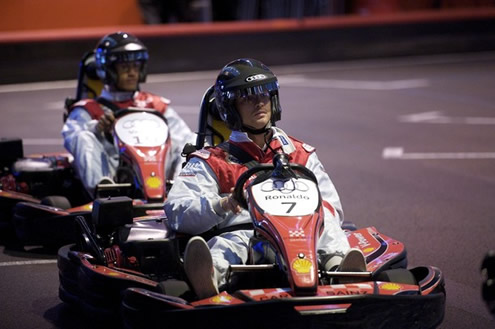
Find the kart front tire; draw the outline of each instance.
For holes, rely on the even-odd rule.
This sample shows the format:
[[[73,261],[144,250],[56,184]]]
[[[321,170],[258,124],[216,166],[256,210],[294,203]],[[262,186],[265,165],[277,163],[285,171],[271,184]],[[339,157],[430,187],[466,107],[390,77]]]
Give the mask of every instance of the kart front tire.
[[[57,196],[53,195],[55,196],[49,196],[45,197],[41,200],[41,204],[61,209],[66,210],[66,209],[70,209],[72,207],[70,202],[66,197],[62,196]]]
[[[168,279],[170,280],[161,281],[158,286],[160,290],[160,293],[171,296],[179,297],[183,296],[188,293],[190,293],[190,289],[188,284],[185,281],[173,279]]]
[[[392,269],[383,271],[377,276],[376,280],[379,281],[399,283],[403,284],[418,285],[418,283],[415,277],[412,272],[406,269],[400,268]]]

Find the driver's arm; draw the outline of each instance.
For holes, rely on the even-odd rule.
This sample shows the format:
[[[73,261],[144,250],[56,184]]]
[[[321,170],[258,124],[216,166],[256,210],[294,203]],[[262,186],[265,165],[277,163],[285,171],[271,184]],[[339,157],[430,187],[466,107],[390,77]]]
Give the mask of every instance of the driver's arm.
[[[113,148],[113,142],[105,142],[104,129],[99,127],[100,121],[91,118],[90,114],[82,107],[75,107],[70,113],[66,120],[62,129],[62,135],[64,139],[64,146],[71,154],[75,154],[77,151],[78,140],[84,137],[84,133],[89,133],[94,134],[97,139],[104,144],[106,150]],[[113,121],[109,122],[111,118],[105,119],[105,126],[108,124],[112,125]]]
[[[219,193],[219,185],[215,175],[207,163],[200,159],[193,156],[188,162],[176,179],[167,197],[164,207],[168,220],[169,225],[176,231],[192,234],[200,234],[205,232],[226,220],[229,215],[221,206],[221,201],[222,197]]]
[[[74,154],[76,150],[76,142],[79,135],[82,131],[88,131],[95,132],[98,121],[92,119],[90,115],[85,109],[75,107],[70,113],[66,120],[62,129],[62,133],[64,140],[64,146],[70,153]]]

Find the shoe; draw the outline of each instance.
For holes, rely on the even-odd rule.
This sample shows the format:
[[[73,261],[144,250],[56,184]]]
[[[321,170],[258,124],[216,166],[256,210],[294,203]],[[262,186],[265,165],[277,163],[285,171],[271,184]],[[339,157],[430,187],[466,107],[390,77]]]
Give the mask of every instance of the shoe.
[[[217,295],[219,293],[210,250],[205,240],[202,237],[196,236],[189,240],[186,246],[184,256],[184,270],[195,293],[199,299],[203,299]]]
[[[367,268],[366,267],[366,261],[364,255],[361,250],[356,248],[352,248],[346,253],[339,266],[337,271],[344,272],[365,272]],[[361,278],[348,278],[339,278],[338,281],[340,283],[351,283],[363,281]]]
[[[111,185],[115,184],[114,180],[109,177],[105,176],[99,181],[100,182],[96,185]]]

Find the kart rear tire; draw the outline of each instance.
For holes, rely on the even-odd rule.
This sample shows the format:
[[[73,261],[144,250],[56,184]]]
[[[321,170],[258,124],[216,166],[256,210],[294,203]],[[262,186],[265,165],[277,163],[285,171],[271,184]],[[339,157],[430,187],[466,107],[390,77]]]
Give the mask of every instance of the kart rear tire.
[[[70,201],[66,198],[67,197],[54,195],[55,196],[49,196],[45,197],[41,200],[41,204],[61,209],[66,210],[66,209],[70,209],[72,207]]]
[[[394,269],[386,270],[380,273],[376,278],[377,281],[392,282],[397,283],[415,285],[419,285],[415,277],[411,271],[401,268],[397,268],[399,269]]]

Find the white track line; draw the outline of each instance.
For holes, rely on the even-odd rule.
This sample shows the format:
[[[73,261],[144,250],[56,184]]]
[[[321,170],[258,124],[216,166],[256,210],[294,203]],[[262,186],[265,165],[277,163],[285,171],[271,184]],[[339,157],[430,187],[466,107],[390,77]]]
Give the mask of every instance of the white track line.
[[[61,138],[23,138],[22,141],[23,145],[31,146],[44,145],[51,145],[62,146],[63,144],[63,139]]]
[[[54,259],[45,259],[41,260],[20,261],[0,262],[0,267],[16,266],[31,265],[35,265],[52,264],[56,264],[58,260]]]
[[[391,160],[395,159],[400,160],[447,160],[473,159],[495,159],[495,152],[453,152],[431,153],[420,152],[414,153],[405,153],[402,147],[386,147],[382,152],[382,158],[387,160]]]
[[[410,123],[418,123],[441,124],[458,124],[481,125],[495,125],[495,117],[450,117],[446,116],[440,111],[429,111],[431,112],[412,113],[414,114],[403,115],[398,118],[399,122]]]

